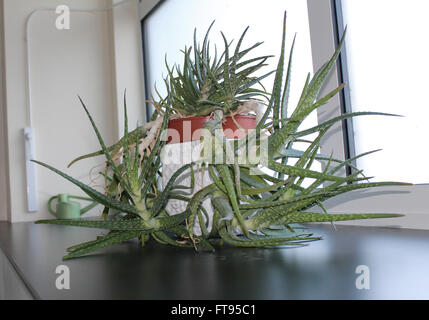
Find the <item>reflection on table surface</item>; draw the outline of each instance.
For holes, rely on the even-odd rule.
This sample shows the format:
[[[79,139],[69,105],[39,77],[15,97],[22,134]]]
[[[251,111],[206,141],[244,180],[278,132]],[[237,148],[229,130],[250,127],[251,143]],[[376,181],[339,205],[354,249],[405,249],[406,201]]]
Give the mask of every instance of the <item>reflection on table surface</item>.
[[[137,240],[105,249],[85,257],[63,262],[61,258],[65,253],[65,249],[74,244],[95,239],[97,235],[103,234],[103,230],[23,223],[14,224],[0,223],[0,243],[4,251],[11,257],[36,297],[44,299],[424,299],[429,299],[429,231],[341,226],[317,225],[309,226],[309,231],[323,236],[323,240],[309,243],[305,248],[271,248],[267,249],[222,247],[214,253],[206,251],[196,253],[193,249],[169,247],[151,243],[142,248]],[[55,268],[59,265],[69,266],[71,289],[58,291],[55,286]],[[369,267],[370,290],[356,289],[356,279],[361,275],[356,273],[356,268],[361,265]]]

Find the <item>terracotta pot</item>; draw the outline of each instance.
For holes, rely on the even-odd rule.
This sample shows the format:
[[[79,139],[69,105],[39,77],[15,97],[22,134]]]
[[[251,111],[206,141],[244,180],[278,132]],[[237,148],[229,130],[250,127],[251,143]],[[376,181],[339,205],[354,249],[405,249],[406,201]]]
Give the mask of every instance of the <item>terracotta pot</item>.
[[[172,175],[183,166],[191,162],[199,159],[201,130],[206,122],[212,119],[208,116],[202,117],[193,117],[169,120],[169,137],[161,155],[163,176],[162,174],[162,187],[165,187]],[[237,139],[242,138],[247,135],[247,130],[256,128],[256,117],[249,115],[235,115],[235,120],[244,131],[239,129],[230,116],[226,118],[223,124],[224,133],[227,139]],[[195,172],[195,187],[192,194],[194,194],[204,187],[213,183],[206,169],[203,174],[200,172]],[[188,202],[172,199],[166,204],[166,209],[169,214],[177,214],[183,212],[186,208]],[[213,211],[209,198],[202,202],[208,214],[209,218],[208,230],[211,230],[212,224]],[[188,170],[181,175],[175,182],[179,185],[190,186],[190,171]],[[197,220],[194,230],[194,234],[201,235],[201,229]],[[184,194],[191,198],[191,194],[187,194],[185,189]]]
[[[168,130],[169,128],[169,137],[166,143],[180,143],[199,140],[201,136],[201,131],[207,121],[211,120],[210,116],[197,116],[193,117],[183,118],[170,120]],[[223,126],[224,133],[227,139],[238,139],[243,138],[248,133],[243,130],[255,129],[256,125],[256,117],[251,115],[237,115],[233,117],[240,127],[237,126],[231,117],[226,117]]]

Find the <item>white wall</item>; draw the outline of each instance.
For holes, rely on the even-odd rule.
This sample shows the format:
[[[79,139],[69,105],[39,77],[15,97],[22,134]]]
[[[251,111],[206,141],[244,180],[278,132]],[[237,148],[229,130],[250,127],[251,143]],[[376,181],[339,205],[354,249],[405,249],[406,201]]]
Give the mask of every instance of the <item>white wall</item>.
[[[56,30],[55,25],[56,14],[52,12],[37,12],[31,23],[31,76],[33,107],[33,122],[36,139],[36,159],[43,161],[87,183],[90,182],[89,171],[93,166],[104,163],[102,158],[83,161],[68,169],[66,167],[69,161],[79,155],[98,150],[98,143],[87,118],[77,99],[77,95],[81,96],[86,103],[107,143],[113,143],[118,137],[118,108],[122,111],[122,92],[127,87],[128,104],[133,120],[145,120],[142,90],[139,27],[136,3],[127,3],[115,13],[71,13],[71,30]],[[61,4],[67,5],[71,8],[98,8],[110,6],[111,0],[4,0],[4,15],[6,102],[8,131],[9,159],[10,209],[12,222],[29,221],[49,217],[46,207],[46,202],[50,196],[60,193],[83,194],[80,190],[62,178],[42,167],[37,168],[38,181],[39,213],[28,213],[26,207],[24,155],[22,130],[26,125],[27,111],[25,45],[25,21],[32,10],[41,7],[55,7]]]

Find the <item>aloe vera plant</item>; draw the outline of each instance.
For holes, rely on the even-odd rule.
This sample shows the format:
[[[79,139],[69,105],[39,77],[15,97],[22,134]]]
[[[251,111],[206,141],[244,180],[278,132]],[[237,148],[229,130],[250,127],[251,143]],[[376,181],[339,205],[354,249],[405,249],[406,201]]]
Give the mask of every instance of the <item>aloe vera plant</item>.
[[[218,57],[216,46],[214,55],[211,51],[209,34],[214,22],[208,28],[201,46],[197,41],[195,29],[193,47],[186,48],[182,51],[184,56],[183,67],[175,65],[171,68],[165,60],[168,75],[164,80],[172,100],[171,112],[179,114],[183,117],[208,115],[218,109],[222,109],[225,114],[232,112],[245,102],[253,99],[260,100],[266,100],[269,94],[265,91],[260,82],[275,72],[275,70],[266,73],[261,76],[254,76],[255,72],[267,65],[266,60],[273,56],[269,55],[245,59],[256,48],[260,46],[263,42],[258,42],[248,48],[242,50],[242,43],[249,28],[245,29],[238,41],[233,52],[229,52],[233,43],[228,41],[222,32],[225,49]],[[159,110],[157,103],[153,102],[155,106]]]
[[[241,147],[249,141],[249,137],[238,140],[228,152],[224,147],[215,147],[215,154],[222,154],[227,161],[216,164],[205,158],[198,163],[190,163],[175,172],[163,190],[159,189],[157,181],[161,173],[160,151],[166,142],[161,133],[152,145],[142,147],[145,138],[150,134],[148,125],[141,126],[129,133],[126,103],[124,98],[125,129],[123,138],[111,147],[106,146],[86,106],[82,103],[100,143],[102,150],[76,159],[72,162],[94,156],[104,154],[107,164],[105,174],[107,186],[105,194],[99,192],[47,164],[36,162],[60,175],[79,187],[94,200],[105,206],[102,219],[90,220],[43,220],[36,223],[54,224],[107,229],[109,233],[92,241],[71,247],[64,259],[75,258],[99,249],[138,237],[143,245],[150,237],[163,244],[185,247],[214,249],[219,241],[242,247],[299,246],[321,238],[307,232],[296,224],[311,222],[328,222],[363,219],[400,217],[396,214],[328,214],[322,205],[325,200],[350,191],[381,186],[408,185],[396,182],[372,182],[358,169],[352,166],[353,160],[371,153],[366,153],[345,161],[319,154],[320,141],[334,124],[348,118],[366,115],[394,116],[370,111],[345,114],[331,119],[312,128],[300,131],[300,126],[304,119],[321,107],[343,88],[343,84],[325,96],[320,97],[321,88],[339,56],[345,33],[331,59],[316,72],[312,78],[308,77],[297,106],[288,118],[288,97],[291,78],[291,65],[293,46],[289,54],[289,63],[285,68],[285,21],[281,50],[272,91],[268,94],[252,87],[262,78],[248,78],[249,74],[260,67],[268,56],[242,62],[238,61],[252,48],[240,51],[240,45],[246,32],[242,35],[233,55],[229,55],[229,43],[225,40],[225,50],[220,59],[210,57],[207,34],[201,49],[195,42],[193,61],[190,49],[185,50],[185,62],[183,71],[176,67],[177,77],[169,68],[169,77],[166,81],[168,95],[156,102],[157,108],[153,121],[162,121],[159,132],[167,128],[170,113],[188,115],[214,113],[214,120],[208,122],[206,128],[212,133],[214,141],[225,140],[221,127],[224,116],[248,99],[260,94],[268,98],[266,110],[256,129],[265,129],[266,134],[257,134],[252,138],[260,147],[264,138],[267,146],[267,162],[255,164],[240,153]],[[194,184],[192,178],[189,186],[177,185],[176,180],[186,170],[191,169],[192,177],[195,165],[201,165],[208,171],[213,182],[192,195]],[[164,209],[168,199],[178,199],[188,202],[186,210],[178,215],[171,215]],[[303,151],[294,148],[294,144],[313,133],[318,134]],[[213,207],[212,228],[208,228],[210,218],[202,205],[202,200],[209,198]],[[347,166],[354,168],[354,173],[344,177],[336,174]],[[315,171],[310,168],[315,160],[324,163],[323,171]],[[263,166],[271,170],[273,174],[251,174]],[[193,228],[198,220],[203,234],[196,235]],[[324,213],[311,212],[314,206],[322,207]],[[313,182],[308,186],[303,188],[303,182],[309,179]],[[249,66],[242,72],[236,71],[243,66]],[[288,160],[293,158],[297,160],[292,166]],[[255,61],[260,61],[255,66],[247,65]]]

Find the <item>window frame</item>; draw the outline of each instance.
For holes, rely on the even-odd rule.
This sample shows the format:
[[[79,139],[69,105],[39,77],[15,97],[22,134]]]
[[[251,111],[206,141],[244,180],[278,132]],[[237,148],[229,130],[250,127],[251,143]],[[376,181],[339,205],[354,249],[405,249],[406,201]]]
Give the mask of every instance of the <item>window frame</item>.
[[[153,0],[149,2],[140,0],[139,3],[139,10],[141,31],[142,43],[143,68],[143,80],[144,84],[143,91],[143,95],[146,101],[151,100],[147,93],[150,92],[148,77],[148,71],[147,73],[149,63],[148,58],[146,53],[146,49],[147,45],[145,39],[145,21],[167,0]],[[152,110],[149,103],[145,101],[146,115],[146,121],[149,122],[152,115]]]
[[[324,205],[330,213],[397,213],[407,215],[399,219],[383,219],[343,222],[337,224],[365,226],[387,226],[391,227],[429,230],[429,215],[421,216],[427,213],[425,198],[429,193],[429,184],[423,185],[387,187],[379,187],[371,190],[355,191],[338,196],[333,199],[327,200]],[[344,29],[341,4],[342,0],[307,0],[310,29],[311,44],[314,70],[318,69],[331,57],[337,46]],[[345,160],[355,156],[352,118],[335,124],[321,142],[321,153],[326,154],[332,154],[335,158]],[[322,122],[350,111],[350,94],[347,85],[344,90],[333,98],[322,108],[317,111],[318,121]],[[326,94],[341,83],[348,82],[347,61],[347,49],[345,45],[336,63],[336,67],[330,75],[321,91],[321,95]],[[150,17],[165,0],[153,0],[150,4],[141,1],[141,19],[145,92],[149,92],[147,70],[149,62],[145,53],[146,46],[144,24],[145,20]],[[148,102],[146,105],[148,121],[151,115]],[[343,176],[351,173],[350,170],[338,173]]]

